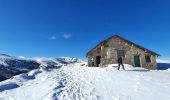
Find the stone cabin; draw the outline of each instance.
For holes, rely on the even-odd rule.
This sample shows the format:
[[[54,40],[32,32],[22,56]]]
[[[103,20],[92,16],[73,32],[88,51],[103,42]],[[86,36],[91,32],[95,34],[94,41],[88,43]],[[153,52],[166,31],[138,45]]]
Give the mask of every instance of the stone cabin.
[[[88,59],[88,66],[91,67],[105,67],[109,64],[116,64],[119,57],[123,57],[123,63],[125,64],[129,64],[135,67],[143,67],[149,69],[155,70],[157,69],[157,65],[156,58],[161,55],[159,55],[159,54],[147,49],[132,42],[118,35],[114,35],[112,36],[98,44],[98,45],[89,51],[86,55],[86,56]]]

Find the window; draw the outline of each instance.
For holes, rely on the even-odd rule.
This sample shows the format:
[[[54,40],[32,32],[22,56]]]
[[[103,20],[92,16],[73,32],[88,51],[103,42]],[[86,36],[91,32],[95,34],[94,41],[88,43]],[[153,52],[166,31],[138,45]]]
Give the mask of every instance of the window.
[[[146,57],[145,55],[145,62],[150,63],[151,61],[151,56],[147,55]]]
[[[118,58],[123,57],[125,57],[125,52],[122,50],[118,50],[117,52],[117,56]]]

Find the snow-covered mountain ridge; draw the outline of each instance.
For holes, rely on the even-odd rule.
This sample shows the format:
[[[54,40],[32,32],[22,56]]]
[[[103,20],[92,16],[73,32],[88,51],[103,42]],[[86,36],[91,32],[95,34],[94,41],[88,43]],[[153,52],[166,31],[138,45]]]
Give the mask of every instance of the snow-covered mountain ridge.
[[[22,73],[27,72],[31,70],[39,68],[41,66],[51,66],[49,67],[54,66],[54,67],[57,66],[61,66],[65,64],[79,63],[84,62],[81,59],[68,57],[51,58],[31,58],[19,57],[15,57],[4,54],[0,54],[0,81],[3,80],[10,78],[15,75]]]

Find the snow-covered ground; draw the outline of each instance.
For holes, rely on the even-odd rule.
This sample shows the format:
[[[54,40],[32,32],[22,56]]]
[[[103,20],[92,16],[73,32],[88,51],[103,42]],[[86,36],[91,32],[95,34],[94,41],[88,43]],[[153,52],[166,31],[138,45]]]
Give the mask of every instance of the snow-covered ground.
[[[44,58],[45,57],[37,58],[28,58],[21,56],[17,57],[11,56],[4,54],[0,54],[0,81],[2,81],[6,79],[8,79],[16,75],[27,72],[31,71],[31,70],[39,68],[40,66],[53,67],[63,66],[68,64],[79,63],[86,63],[82,60],[77,58],[67,57]]]
[[[145,69],[139,68],[134,68],[128,65],[125,66],[126,70],[124,72],[123,70],[117,71],[115,67],[110,66],[106,68],[89,67],[81,66],[81,64],[71,64],[71,65],[60,67],[62,68],[47,70],[46,69],[34,70],[27,74],[23,74],[16,76],[12,79],[10,79],[0,83],[0,100],[170,100],[170,70],[162,71],[150,71]]]

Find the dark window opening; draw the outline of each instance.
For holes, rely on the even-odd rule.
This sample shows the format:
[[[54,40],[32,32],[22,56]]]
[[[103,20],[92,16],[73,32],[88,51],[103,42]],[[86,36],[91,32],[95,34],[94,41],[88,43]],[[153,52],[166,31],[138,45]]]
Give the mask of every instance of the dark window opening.
[[[152,62],[151,61],[151,56],[145,56],[145,61],[148,63]]]

